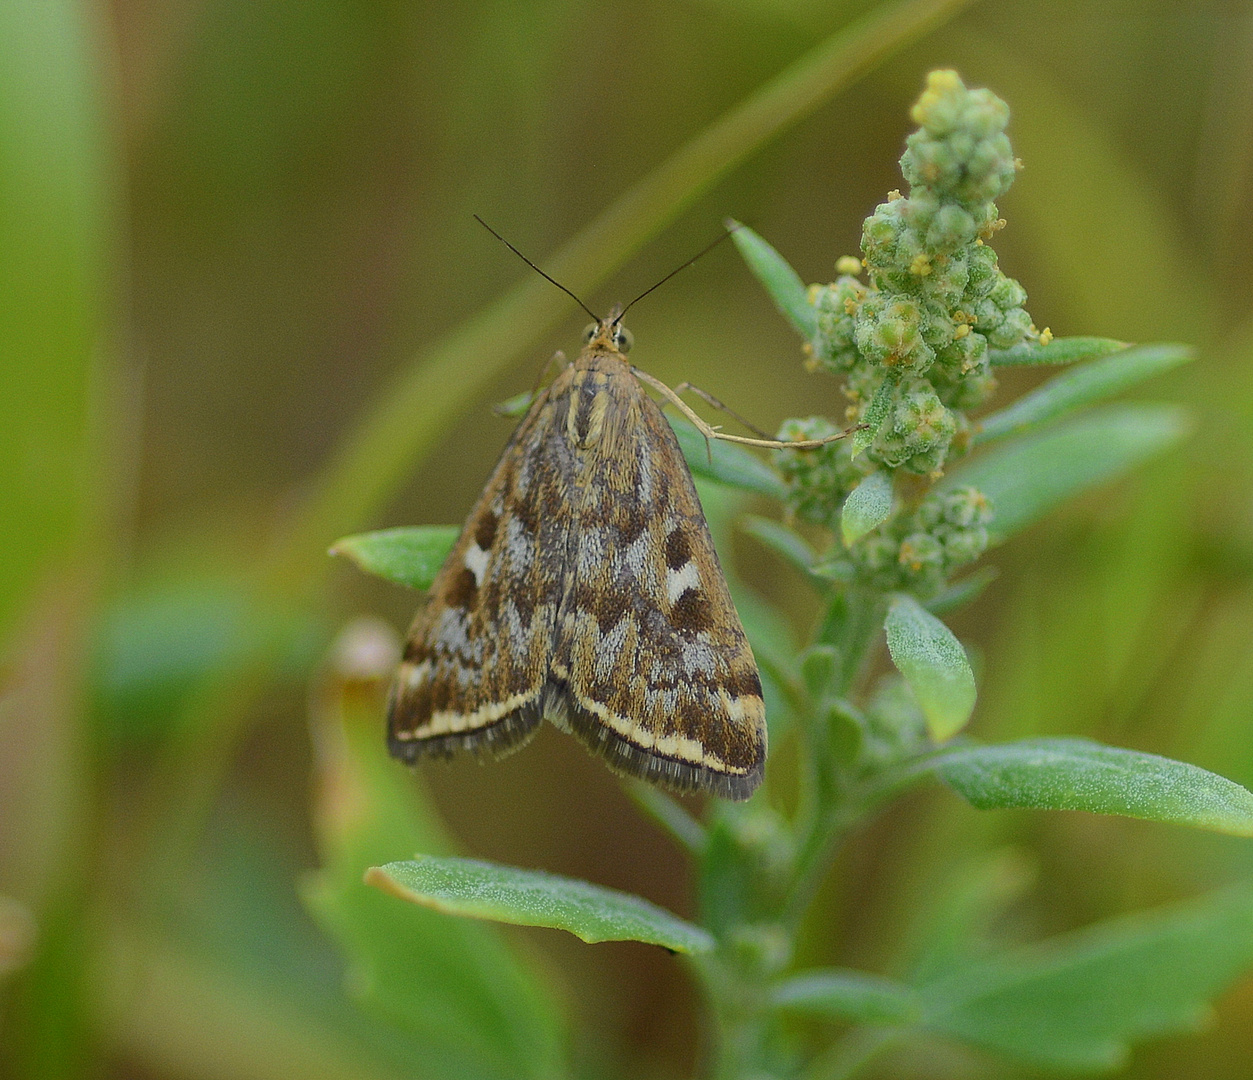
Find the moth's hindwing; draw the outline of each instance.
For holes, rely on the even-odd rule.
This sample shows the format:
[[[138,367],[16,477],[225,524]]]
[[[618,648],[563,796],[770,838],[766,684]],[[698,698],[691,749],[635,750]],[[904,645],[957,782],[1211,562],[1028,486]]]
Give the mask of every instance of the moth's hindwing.
[[[540,395],[510,441],[411,627],[389,702],[389,748],[395,756],[411,762],[424,755],[447,757],[459,750],[487,751],[499,757],[523,746],[539,724],[561,590],[560,561],[552,553],[564,551],[571,513],[568,488],[569,456],[552,424],[553,406],[548,395]]]
[[[587,418],[565,426],[582,442],[573,486],[578,493],[567,538],[566,572],[545,710],[559,726],[566,726],[617,770],[680,791],[706,790],[733,799],[747,798],[760,782],[766,754],[764,707],[756,663],[732,602],[689,471],[671,427],[624,363],[586,372],[570,409]]]

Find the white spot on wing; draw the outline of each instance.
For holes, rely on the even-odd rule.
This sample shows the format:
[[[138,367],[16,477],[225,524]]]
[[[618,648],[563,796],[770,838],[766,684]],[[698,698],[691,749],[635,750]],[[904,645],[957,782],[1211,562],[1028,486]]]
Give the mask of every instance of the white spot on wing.
[[[688,561],[681,569],[668,571],[666,583],[667,599],[671,605],[675,604],[686,591],[699,588],[700,580],[698,568],[694,562]]]
[[[464,558],[465,565],[474,575],[476,586],[481,586],[488,563],[488,553],[484,551],[475,542],[466,551]]]

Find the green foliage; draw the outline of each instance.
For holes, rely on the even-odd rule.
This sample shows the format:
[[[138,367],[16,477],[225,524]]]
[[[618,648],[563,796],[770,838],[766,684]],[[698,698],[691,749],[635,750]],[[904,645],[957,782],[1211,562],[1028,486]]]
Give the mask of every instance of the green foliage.
[[[931,737],[937,742],[947,740],[964,727],[974,708],[976,693],[974,677],[963,647],[943,623],[908,595],[897,595],[891,602],[885,624],[887,643],[893,662],[904,676],[925,716]]]
[[[459,534],[459,528],[447,526],[426,526],[389,529],[343,538],[330,547],[330,554],[346,556],[363,570],[415,589],[428,589]]]
[[[1077,33],[1048,5],[1019,3],[1011,20],[970,19],[934,38],[1009,91],[1016,113],[945,72],[932,76],[902,163],[907,181],[866,222],[863,250],[809,286],[823,243],[870,207],[851,175],[899,123],[899,71],[883,62],[967,6],[967,0],[888,0],[851,21],[839,4],[741,2],[614,9],[547,0],[530,5],[211,4],[172,29],[159,2],[101,21],[82,0],[13,0],[0,8],[0,733],[0,1075],[65,1080],[114,1073],[227,1080],[660,1076],[787,1077],[1111,1070],[1148,1040],[1193,1029],[1253,961],[1248,886],[1110,920],[1108,913],[1249,874],[1250,794],[1237,783],[1178,761],[1077,739],[1003,739],[1068,730],[1190,758],[1250,784],[1250,440],[1248,205],[1239,182],[1247,116],[1221,49],[1228,28],[1162,7],[1147,34],[1113,18]],[[748,805],[703,804],[630,783],[627,794],[679,845],[677,858],[608,795],[522,761],[496,770],[405,773],[382,746],[383,693],[397,642],[357,623],[304,703],[329,621],[379,601],[379,589],[322,557],[329,539],[388,520],[453,518],[506,425],[470,412],[554,334],[572,302],[480,242],[469,213],[482,211],[592,305],[628,258],[717,187],[786,243],[802,277],[765,239],[740,226],[733,241],[799,339],[809,381],[770,371],[771,333],[722,273],[730,245],[650,308],[640,362],[718,391],[795,438],[866,428],[819,451],[753,455],[675,423],[761,672],[772,746],[765,787]],[[505,863],[648,870],[650,895],[695,883],[693,924],[582,882],[466,868],[435,804],[472,849],[494,844]],[[421,851],[457,885],[526,884],[535,907],[494,891],[488,920],[430,910],[364,884],[362,872]],[[615,907],[700,947],[677,958],[637,944],[608,946],[551,978],[579,943],[490,925],[598,916]],[[348,559],[409,588],[429,585],[455,527],[351,536]],[[1136,1076],[1242,1076],[1244,1061],[1218,1033],[1138,1054]],[[1022,288],[999,271],[1000,202],[1018,241],[1001,252],[1055,321],[1132,340],[1195,341],[1206,363],[1177,371],[1186,349],[1034,331]],[[707,1011],[691,1032],[640,1006],[657,972],[682,963]],[[571,45],[601,37],[609,15],[615,75],[565,92]],[[783,158],[741,169],[760,148],[872,70],[876,87],[786,141]],[[867,828],[876,810],[928,777],[946,781],[986,815],[951,797],[901,800],[883,828]],[[1167,371],[1181,407],[1108,402]],[[1173,821],[1228,837],[1031,811],[1056,809]],[[1247,1028],[1248,995],[1228,995],[1218,1016],[1226,1032]],[[952,737],[978,681],[977,742]],[[1086,500],[994,556],[985,554],[1085,493]],[[953,628],[979,640],[968,652],[939,621],[986,594]],[[1030,392],[989,412],[995,381]],[[313,830],[303,813],[313,733]],[[681,228],[666,259],[700,242]],[[1025,366],[1067,365],[1048,383]]]
[[[946,782],[979,809],[1018,807],[1059,810],[1079,810],[1176,823],[1241,836],[1253,836],[1253,793],[1229,780],[1192,765],[1149,754],[1110,747],[1082,739],[1028,739],[1000,746],[958,748],[932,762]]]
[[[975,963],[919,988],[924,1026],[1032,1066],[1070,1071],[1107,1071],[1126,1063],[1132,1045],[1149,1037],[1199,1028],[1209,1016],[1209,1002],[1253,962],[1253,899],[1247,890],[1232,890],[1172,908],[1115,919]]]
[[[887,472],[874,472],[869,475],[850,492],[841,507],[840,518],[841,535],[845,545],[850,546],[887,520],[892,511],[893,495],[891,480]]]
[[[1175,345],[1156,345],[1129,348],[1079,366],[1051,380],[1037,390],[1024,396],[1009,407],[984,417],[979,423],[975,441],[984,442],[1033,429],[1086,405],[1109,398],[1146,379],[1190,360],[1194,354],[1187,347]]]
[[[588,943],[631,940],[659,945],[678,953],[708,952],[713,943],[707,932],[638,897],[577,880],[537,871],[528,871],[474,860],[424,855],[418,859],[375,867],[367,872],[366,882],[388,893],[447,914],[525,925],[564,929]]]
[[[887,979],[851,969],[827,969],[800,973],[784,980],[774,987],[771,995],[772,1003],[777,1009],[826,1018],[851,1020],[862,1023],[903,1024],[912,1022],[920,1011],[918,1000],[910,988]]]
[[[1178,444],[1191,429],[1187,413],[1174,406],[1114,405],[1056,425],[1038,433],[1010,440],[967,464],[940,482],[939,491],[954,490],[958,484],[980,491],[996,509],[988,528],[990,543],[1001,543],[1075,496],[1100,485]]]
[[[774,248],[752,230],[729,218],[726,223],[736,245],[745,261],[762,284],[780,312],[803,338],[810,340],[817,334],[818,318],[815,308],[799,275]]]
[[[810,371],[840,375],[860,430],[850,439],[809,451],[777,450],[773,470],[741,448],[705,440],[687,423],[674,424],[690,466],[700,479],[782,504],[784,520],[747,516],[742,527],[815,586],[825,612],[797,664],[779,644],[787,635],[769,609],[731,580],[762,667],[771,711],[784,701],[789,725],[772,720],[772,741],[798,744],[801,763],[795,813],[767,782],[767,799],[711,807],[704,825],[660,792],[637,792],[637,802],[675,836],[698,863],[701,927],[684,923],[644,901],[582,882],[477,862],[427,856],[370,870],[370,880],[386,891],[447,913],[570,930],[586,940],[635,939],[692,952],[719,1031],[714,1075],[730,1078],[790,1072],[807,1055],[788,1017],[851,1021],[856,1027],[824,1057],[850,1076],[888,1043],[935,1032],[1027,1065],[1090,1070],[1114,1068],[1139,1039],[1191,1027],[1210,999],[1253,961],[1246,893],[1219,893],[1186,907],[1106,922],[1033,946],[976,943],[999,908],[999,885],[984,875],[937,910],[921,940],[921,958],[903,982],[852,969],[790,970],[812,897],[843,834],[885,799],[935,773],[978,809],[1027,808],[1113,814],[1253,836],[1253,794],[1232,781],[1183,762],[1079,739],[1030,739],[987,747],[953,741],[975,711],[977,681],[962,644],[937,616],[975,598],[995,575],[988,567],[956,577],[986,551],[1080,493],[1111,480],[1179,442],[1188,427],[1183,410],[1163,405],[1113,405],[1074,415],[1190,358],[1190,350],[1173,344],[1129,347],[1102,338],[1057,339],[1032,327],[1021,286],[1001,273],[987,240],[1003,225],[994,203],[1015,176],[1004,105],[986,90],[969,91],[951,71],[930,76],[902,162],[910,196],[893,195],[865,222],[862,266],[844,258],[836,283],[807,288],[778,252],[749,229],[733,225],[735,243],[777,307],[806,341]],[[991,368],[1033,363],[1073,365],[1008,407],[972,423],[965,415],[995,388]],[[784,421],[779,439],[822,439],[840,430],[825,416]],[[724,545],[728,502],[705,490],[716,539]],[[882,641],[901,677],[868,679]],[[396,581],[405,567],[361,560]]]

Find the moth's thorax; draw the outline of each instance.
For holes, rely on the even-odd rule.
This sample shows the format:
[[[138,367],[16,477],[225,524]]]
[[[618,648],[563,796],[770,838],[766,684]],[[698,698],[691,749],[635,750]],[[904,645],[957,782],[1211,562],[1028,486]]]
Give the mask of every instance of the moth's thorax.
[[[615,424],[623,423],[631,409],[631,390],[636,387],[629,363],[620,351],[612,347],[602,348],[594,342],[586,347],[567,373],[568,380],[559,395],[565,397],[565,427],[567,440],[578,449],[589,449],[610,441]]]

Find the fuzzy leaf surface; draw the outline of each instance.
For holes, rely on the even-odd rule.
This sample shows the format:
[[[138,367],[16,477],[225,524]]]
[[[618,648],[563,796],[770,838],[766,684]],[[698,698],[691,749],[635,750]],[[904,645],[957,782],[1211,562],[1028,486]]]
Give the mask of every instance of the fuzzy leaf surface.
[[[890,476],[885,471],[877,471],[870,474],[847,495],[841,510],[841,533],[845,546],[850,546],[884,522],[891,515],[893,503],[893,488]]]
[[[1126,343],[1112,339],[1076,336],[1072,337],[1056,338],[1047,345],[1024,343],[1007,350],[989,349],[990,363],[995,366],[1035,365],[1064,365],[1093,359],[1127,348]]]
[[[1196,766],[1147,753],[1106,746],[1089,740],[1073,738],[1038,738],[994,746],[958,748],[936,759],[939,776],[978,809],[1017,807],[1057,810],[1078,810],[1180,824],[1241,836],[1253,836],[1253,794],[1239,784]]]
[[[371,869],[366,874],[367,883],[411,902],[449,914],[529,926],[563,929],[588,942],[631,940],[660,945],[674,952],[699,953],[713,949],[713,940],[706,931],[637,896],[571,878],[463,858],[424,856]]]
[[[350,536],[337,541],[329,550],[329,554],[345,556],[363,570],[398,584],[421,590],[428,589],[460,533],[459,526],[423,526],[394,528]]]
[[[975,681],[965,650],[947,626],[908,595],[898,594],[892,599],[884,625],[891,658],[909,685],[925,715],[929,732],[937,742],[950,738],[966,724],[973,710],[976,698]]]

